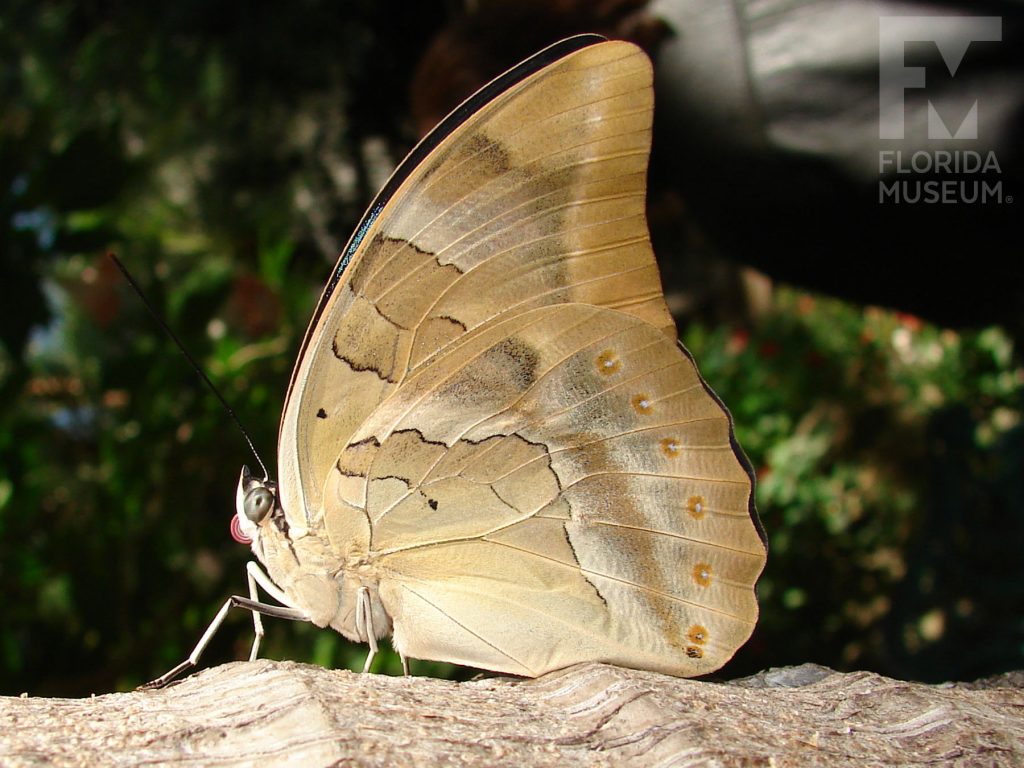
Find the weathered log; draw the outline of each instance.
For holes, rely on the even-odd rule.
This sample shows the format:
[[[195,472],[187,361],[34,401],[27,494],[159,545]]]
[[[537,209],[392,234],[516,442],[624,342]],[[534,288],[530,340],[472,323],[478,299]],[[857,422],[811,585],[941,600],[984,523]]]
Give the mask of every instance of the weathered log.
[[[582,665],[531,680],[496,677],[457,683],[432,679],[364,675],[296,663],[262,660],[208,669],[164,690],[109,694],[86,699],[0,698],[0,765],[209,765],[508,766],[724,766],[1024,765],[1024,671],[968,684],[929,685],[896,681],[865,672],[843,674],[813,665],[775,670],[728,683],[701,682],[595,664]]]

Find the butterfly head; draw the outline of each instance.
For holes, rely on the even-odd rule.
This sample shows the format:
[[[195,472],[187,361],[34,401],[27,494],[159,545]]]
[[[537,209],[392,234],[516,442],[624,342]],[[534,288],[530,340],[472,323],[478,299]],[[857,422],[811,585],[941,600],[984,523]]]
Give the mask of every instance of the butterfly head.
[[[248,467],[243,465],[236,494],[236,514],[232,517],[231,528],[232,537],[240,543],[249,544],[256,539],[262,524],[267,521],[276,513],[280,513],[280,507],[277,497],[277,484],[273,481],[253,476]]]

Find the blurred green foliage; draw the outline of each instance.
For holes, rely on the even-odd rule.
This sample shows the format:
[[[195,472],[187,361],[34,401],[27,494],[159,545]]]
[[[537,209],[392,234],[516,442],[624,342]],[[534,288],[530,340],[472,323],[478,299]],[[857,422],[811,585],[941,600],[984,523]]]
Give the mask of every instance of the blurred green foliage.
[[[412,140],[404,116],[410,69],[449,8],[432,2],[394,8],[373,3],[178,3],[167,7],[12,0],[0,12],[0,534],[0,692],[73,695],[135,686],[182,659],[227,595],[244,591],[245,550],[227,535],[239,465],[252,459],[220,408],[102,254],[116,249],[171,325],[221,388],[271,465],[281,404],[297,344],[331,264],[366,203]],[[997,329],[955,334],[898,314],[859,308],[782,289],[770,310],[745,327],[688,322],[683,336],[709,381],[733,411],[739,437],[759,473],[758,502],[772,545],[762,589],[762,623],[727,673],[809,660],[926,680],[969,678],[1021,666],[1024,644],[1022,367],[1009,338]],[[269,620],[265,655],[359,668],[364,654],[330,632]],[[204,664],[246,657],[252,621],[239,611],[215,639]],[[463,674],[446,665],[419,663],[415,674]],[[396,661],[386,655],[375,668],[395,672]]]

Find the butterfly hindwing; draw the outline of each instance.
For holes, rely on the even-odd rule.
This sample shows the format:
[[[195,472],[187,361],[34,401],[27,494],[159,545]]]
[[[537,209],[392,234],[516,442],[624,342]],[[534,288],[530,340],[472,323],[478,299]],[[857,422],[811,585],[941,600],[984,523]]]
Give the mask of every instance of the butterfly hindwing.
[[[374,411],[336,461],[324,488],[326,505],[369,520],[368,560],[374,562],[383,606],[393,618],[396,646],[407,656],[448,660],[511,673],[534,675],[580,661],[595,659],[692,676],[718,668],[748,637],[758,614],[752,587],[764,564],[764,548],[750,513],[750,473],[735,451],[728,414],[705,388],[691,360],[660,330],[628,314],[579,303],[536,308],[483,326],[419,369]]]
[[[279,445],[281,499],[292,524],[309,525],[322,518],[321,487],[338,452],[375,407],[424,362],[462,337],[504,313],[573,301],[615,308],[640,318],[673,339],[674,327],[663,298],[644,216],[645,182],[652,107],[650,62],[634,45],[608,42],[571,50],[592,40],[555,46],[513,78],[499,79],[449,118],[410,157],[371,210],[336,269],[307,334],[283,413]]]

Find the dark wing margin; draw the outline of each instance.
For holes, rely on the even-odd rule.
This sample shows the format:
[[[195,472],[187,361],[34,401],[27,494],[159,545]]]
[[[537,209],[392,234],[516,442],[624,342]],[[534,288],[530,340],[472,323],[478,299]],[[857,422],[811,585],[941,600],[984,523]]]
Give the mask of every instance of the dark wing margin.
[[[728,419],[728,431],[730,444],[739,463],[749,478],[751,485],[748,503],[748,513],[758,535],[767,553],[768,547],[768,537],[755,505],[756,474],[749,459],[735,436],[735,424],[731,413],[722,400],[706,381],[697,367],[694,357],[681,341],[677,341],[677,346],[693,365],[702,386],[708,395],[717,403]]]

